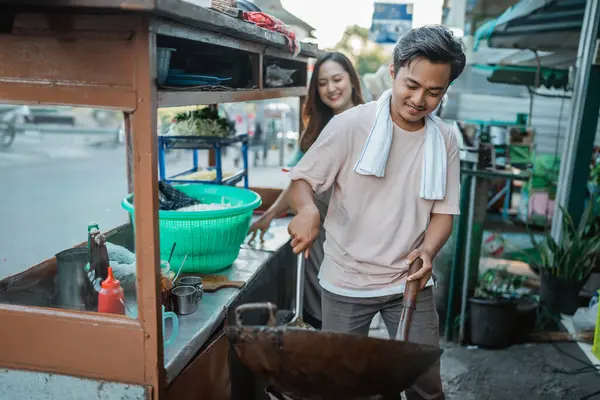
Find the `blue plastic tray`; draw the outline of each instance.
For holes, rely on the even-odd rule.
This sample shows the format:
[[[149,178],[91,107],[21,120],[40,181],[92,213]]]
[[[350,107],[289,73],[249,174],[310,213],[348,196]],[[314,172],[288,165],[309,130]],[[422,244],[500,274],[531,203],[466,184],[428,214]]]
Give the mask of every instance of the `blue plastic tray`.
[[[217,85],[224,82],[230,81],[233,78],[229,77],[219,77],[204,75],[189,74],[170,71],[165,83],[171,86],[190,86],[213,85]]]

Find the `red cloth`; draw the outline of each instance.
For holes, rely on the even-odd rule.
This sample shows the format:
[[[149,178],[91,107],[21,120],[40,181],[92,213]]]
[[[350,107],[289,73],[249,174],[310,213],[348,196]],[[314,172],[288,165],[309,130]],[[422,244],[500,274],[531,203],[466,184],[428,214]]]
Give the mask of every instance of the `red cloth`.
[[[253,23],[262,28],[281,33],[287,37],[290,49],[294,54],[298,54],[300,50],[300,46],[295,34],[287,25],[277,18],[268,14],[261,12],[243,12],[243,20]]]

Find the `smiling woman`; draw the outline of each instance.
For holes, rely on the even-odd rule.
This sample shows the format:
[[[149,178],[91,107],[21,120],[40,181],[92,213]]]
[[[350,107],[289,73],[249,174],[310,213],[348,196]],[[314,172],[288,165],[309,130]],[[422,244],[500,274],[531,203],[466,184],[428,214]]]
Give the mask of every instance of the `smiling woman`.
[[[336,114],[342,112],[351,107],[352,87],[350,80],[350,74],[346,71],[342,65],[334,61],[330,60],[322,64],[318,74],[318,90],[320,99]]]
[[[306,129],[301,138],[300,147],[302,152],[306,152],[315,141],[325,126],[333,116],[342,112],[356,105],[364,103],[358,76],[349,59],[340,52],[330,52],[321,57],[315,65],[313,75],[310,82],[306,101],[303,113],[303,118],[306,124]]]

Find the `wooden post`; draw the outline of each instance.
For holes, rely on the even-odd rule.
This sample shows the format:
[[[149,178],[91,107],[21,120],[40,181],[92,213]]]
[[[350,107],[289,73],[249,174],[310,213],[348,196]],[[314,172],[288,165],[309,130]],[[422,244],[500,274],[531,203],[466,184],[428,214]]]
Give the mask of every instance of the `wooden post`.
[[[162,315],[160,299],[160,263],[158,217],[157,131],[157,91],[155,82],[156,76],[156,35],[149,32],[149,20],[145,17],[140,17],[134,41],[137,107],[131,116],[133,153],[135,225],[135,236],[137,268],[137,294],[139,317],[145,336],[144,348],[145,352],[145,381],[154,388],[153,399],[158,400],[164,390],[164,354],[162,332]]]
[[[125,145],[126,143],[126,160],[127,164],[126,168],[127,174],[127,187],[128,193],[133,193],[134,189],[133,164],[133,150],[132,139],[131,114],[127,113],[123,113],[124,115]]]
[[[264,68],[263,64],[264,60],[264,53],[257,53],[256,57],[252,57],[252,66],[254,69],[253,74],[253,78],[257,87],[262,90],[264,87],[264,81],[263,72]]]

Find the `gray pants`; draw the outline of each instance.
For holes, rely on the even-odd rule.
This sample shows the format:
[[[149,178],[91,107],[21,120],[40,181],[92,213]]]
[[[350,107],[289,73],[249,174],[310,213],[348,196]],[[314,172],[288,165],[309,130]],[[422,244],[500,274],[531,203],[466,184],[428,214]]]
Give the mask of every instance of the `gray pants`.
[[[336,332],[353,333],[368,336],[370,324],[375,315],[380,312],[391,339],[395,339],[403,307],[403,295],[394,295],[371,298],[353,298],[341,296],[322,290],[322,329]],[[432,287],[427,287],[418,293],[416,310],[413,315],[410,336],[411,342],[428,345],[439,346],[439,318],[435,306]],[[421,376],[413,387],[405,392],[407,400],[445,400],[440,374],[440,365],[438,361],[428,372]]]

